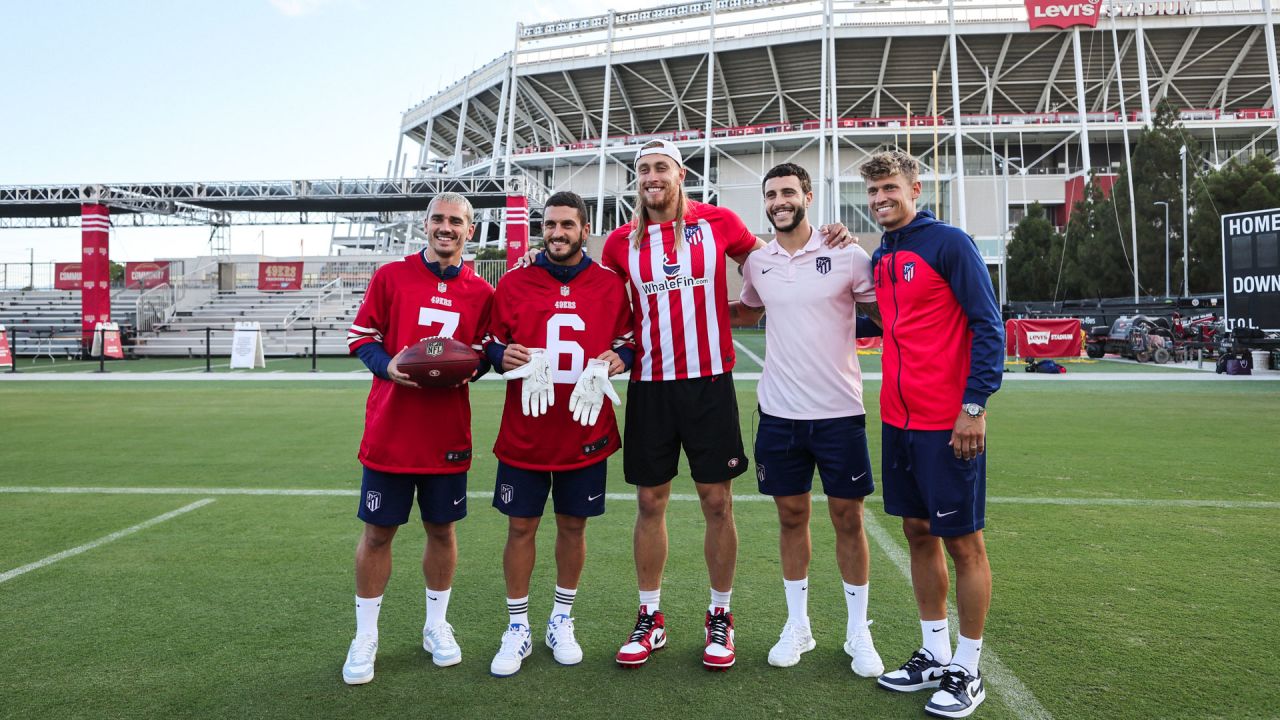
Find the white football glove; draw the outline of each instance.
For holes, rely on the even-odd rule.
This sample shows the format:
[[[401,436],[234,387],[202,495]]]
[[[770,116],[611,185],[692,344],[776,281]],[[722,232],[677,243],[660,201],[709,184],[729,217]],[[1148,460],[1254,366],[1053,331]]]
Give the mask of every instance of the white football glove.
[[[503,374],[505,380],[522,379],[522,410],[524,415],[534,417],[547,414],[547,407],[554,405],[554,391],[549,360],[545,350],[540,348],[529,348],[530,357],[529,362],[513,370]]]
[[[573,415],[573,419],[584,426],[593,426],[596,422],[603,406],[603,398],[607,395],[616,407],[621,402],[609,379],[609,364],[606,360],[590,359],[581,374],[569,399],[569,408]]]

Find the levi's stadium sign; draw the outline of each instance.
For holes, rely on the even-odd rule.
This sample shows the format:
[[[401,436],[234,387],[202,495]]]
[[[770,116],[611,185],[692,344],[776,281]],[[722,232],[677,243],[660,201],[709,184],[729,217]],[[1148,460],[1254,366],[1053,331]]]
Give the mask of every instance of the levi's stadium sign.
[[[1114,0],[1108,3],[1101,0],[1024,0],[1030,29],[1035,29],[1046,26],[1064,28],[1080,25],[1095,28],[1099,18],[1105,16],[1129,17],[1133,16],[1190,15],[1195,13],[1194,0]]]

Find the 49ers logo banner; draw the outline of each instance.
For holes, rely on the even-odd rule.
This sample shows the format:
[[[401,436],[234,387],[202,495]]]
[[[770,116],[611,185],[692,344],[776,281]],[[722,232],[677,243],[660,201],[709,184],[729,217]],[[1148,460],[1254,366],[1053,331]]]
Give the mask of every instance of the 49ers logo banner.
[[[1027,12],[1030,30],[1045,26],[1064,28],[1080,25],[1095,28],[1102,10],[1101,0],[1024,0]]]
[[[287,291],[296,291],[302,289],[303,272],[304,262],[259,262],[258,290]]]

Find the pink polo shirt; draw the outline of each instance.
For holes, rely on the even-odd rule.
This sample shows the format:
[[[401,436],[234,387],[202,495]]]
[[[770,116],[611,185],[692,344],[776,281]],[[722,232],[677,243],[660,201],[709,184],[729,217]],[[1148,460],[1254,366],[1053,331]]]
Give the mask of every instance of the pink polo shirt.
[[[815,227],[807,244],[792,256],[775,240],[750,254],[744,268],[744,283],[740,298],[744,304],[767,310],[765,366],[758,387],[759,405],[766,414],[789,419],[825,419],[865,414],[862,398],[862,383],[855,342],[855,302],[875,303],[875,294],[869,255],[856,244],[842,249],[827,248]]]

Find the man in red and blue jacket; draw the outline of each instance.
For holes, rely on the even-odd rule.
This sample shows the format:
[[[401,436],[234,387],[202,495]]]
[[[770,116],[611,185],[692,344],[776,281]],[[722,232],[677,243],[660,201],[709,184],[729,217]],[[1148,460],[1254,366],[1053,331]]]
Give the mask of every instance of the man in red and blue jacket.
[[[886,232],[871,261],[884,334],[881,399],[883,492],[886,512],[901,517],[910,548],[913,584],[921,620],[922,646],[902,667],[879,677],[881,687],[904,692],[937,687],[924,710],[931,715],[952,718],[969,716],[986,697],[979,666],[982,633],[991,595],[991,576],[982,534],[985,521],[985,409],[989,396],[999,388],[1003,366],[1003,326],[988,271],[970,235],[937,219],[930,211],[915,209],[921,188],[916,160],[900,150],[875,154],[859,168],[866,183],[871,213]],[[943,545],[955,564],[960,633],[954,656],[950,642],[946,608],[949,583]]]

